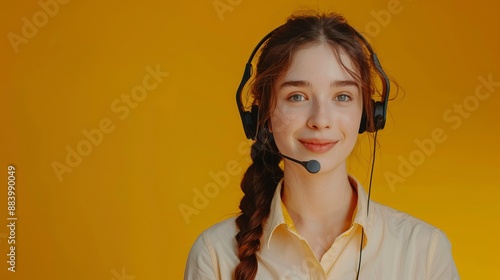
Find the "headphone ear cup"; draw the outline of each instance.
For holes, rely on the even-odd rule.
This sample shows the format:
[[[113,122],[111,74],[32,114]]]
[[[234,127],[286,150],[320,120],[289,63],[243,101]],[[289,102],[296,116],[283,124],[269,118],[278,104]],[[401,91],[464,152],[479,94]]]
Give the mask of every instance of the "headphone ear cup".
[[[247,138],[255,141],[257,128],[258,118],[258,107],[257,105],[253,105],[251,109],[251,111],[245,111],[242,116],[242,117],[244,124],[244,130]]]
[[[360,134],[364,133],[366,131],[371,132],[375,132],[371,130],[370,131],[366,110],[363,106],[362,118],[361,116],[360,126],[358,132]],[[371,100],[370,105],[373,110],[374,110],[376,102],[372,99],[369,100]]]
[[[258,118],[259,106],[257,105],[252,105],[251,110],[251,114],[253,129],[255,132],[255,134],[257,130]]]
[[[358,133],[361,134],[365,132],[367,127],[367,118],[366,111],[367,110],[363,109],[362,115],[359,128]]]
[[[373,111],[374,113],[374,124],[375,130],[379,130],[384,128],[385,126],[385,116],[384,103],[380,102],[381,101],[377,101],[375,102],[374,103]]]

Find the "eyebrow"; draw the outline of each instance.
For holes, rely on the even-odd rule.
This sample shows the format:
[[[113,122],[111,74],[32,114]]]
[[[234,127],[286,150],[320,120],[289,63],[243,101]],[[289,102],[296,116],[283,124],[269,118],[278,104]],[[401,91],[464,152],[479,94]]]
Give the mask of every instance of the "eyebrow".
[[[281,89],[285,87],[311,87],[311,86],[310,82],[302,80],[298,80],[294,81],[293,80],[291,81],[287,81],[281,84],[279,88]]]
[[[350,80],[340,80],[332,82],[330,86],[333,87],[342,87],[353,86],[358,87],[359,85],[356,81]]]
[[[311,83],[307,81],[301,80],[290,80],[292,81],[287,81],[281,84],[279,88],[280,89],[284,88],[285,87],[311,87]],[[330,87],[341,87],[352,86],[359,87],[358,83],[352,80],[338,80],[330,83]]]

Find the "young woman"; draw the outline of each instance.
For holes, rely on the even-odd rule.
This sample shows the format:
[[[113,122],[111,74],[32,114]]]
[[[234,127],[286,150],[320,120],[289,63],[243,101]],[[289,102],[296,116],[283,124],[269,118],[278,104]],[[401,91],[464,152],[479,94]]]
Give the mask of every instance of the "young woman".
[[[432,226],[408,215],[371,201],[358,181],[347,173],[346,160],[354,148],[360,131],[375,131],[383,126],[378,106],[383,105],[373,103],[372,96],[377,92],[374,79],[387,80],[367,41],[338,14],[316,15],[293,15],[286,23],[271,33],[261,50],[251,91],[254,99],[253,113],[243,112],[243,122],[255,127],[245,127],[248,136],[255,139],[251,153],[253,162],[248,168],[240,184],[244,194],[240,204],[241,215],[221,222],[202,233],[192,247],[185,270],[185,279],[398,279],[429,279],[450,280],[459,278],[451,253],[450,243],[444,233]],[[293,160],[317,162],[308,170]]]

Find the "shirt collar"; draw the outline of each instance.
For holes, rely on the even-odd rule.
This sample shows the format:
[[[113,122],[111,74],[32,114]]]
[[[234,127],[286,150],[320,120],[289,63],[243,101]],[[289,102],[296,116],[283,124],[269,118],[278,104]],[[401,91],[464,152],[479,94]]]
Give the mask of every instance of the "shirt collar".
[[[279,226],[286,223],[285,221],[282,209],[281,191],[282,187],[283,179],[278,183],[271,204],[270,209],[270,213],[268,218],[264,225],[263,230],[263,243],[269,250],[270,241],[274,231]]]
[[[283,184],[283,178],[277,185],[271,204],[269,216],[263,227],[263,243],[269,250],[270,246],[270,242],[274,232],[280,225],[286,225],[286,220],[284,216],[285,214],[282,207],[281,192]],[[351,185],[357,192],[357,206],[353,218],[352,225],[356,224],[362,227],[364,232],[363,243],[364,248],[367,243],[371,225],[371,218],[373,214],[369,212],[367,216],[367,208],[368,206],[367,195],[364,189],[358,181],[353,177],[349,176],[349,181]],[[288,227],[293,228],[293,223]]]
[[[365,247],[368,241],[368,236],[370,232],[371,226],[373,219],[373,212],[367,211],[369,204],[368,197],[366,192],[362,185],[353,177],[349,175],[349,181],[351,185],[357,192],[358,197],[357,198],[357,206],[354,214],[353,215],[353,220],[352,224],[356,224],[360,226],[363,230],[363,242],[362,246]]]

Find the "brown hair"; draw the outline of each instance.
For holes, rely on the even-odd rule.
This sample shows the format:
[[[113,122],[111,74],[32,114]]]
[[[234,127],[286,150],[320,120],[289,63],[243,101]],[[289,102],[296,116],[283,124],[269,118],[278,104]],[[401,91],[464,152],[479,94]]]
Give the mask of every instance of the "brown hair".
[[[278,183],[283,177],[283,171],[279,165],[281,158],[276,154],[277,148],[273,141],[269,140],[270,135],[267,128],[271,111],[274,107],[275,98],[273,92],[274,86],[278,78],[285,73],[290,66],[293,54],[300,48],[308,44],[322,42],[329,44],[332,48],[342,66],[360,84],[363,95],[364,110],[368,118],[368,126],[373,127],[373,118],[371,97],[376,91],[373,80],[376,71],[370,56],[369,48],[356,32],[341,15],[333,13],[325,14],[309,14],[292,15],[284,25],[276,30],[262,48],[251,90],[254,100],[254,104],[259,105],[258,135],[251,152],[253,162],[248,168],[242,179],[241,186],[244,195],[240,203],[241,214],[237,217],[236,222],[239,231],[236,236],[240,261],[234,272],[235,279],[253,280],[257,274],[258,264],[256,254],[260,248],[260,241],[263,231],[263,224],[269,216],[271,202]],[[348,69],[340,59],[340,52],[344,52],[350,59],[354,66],[354,70]]]

